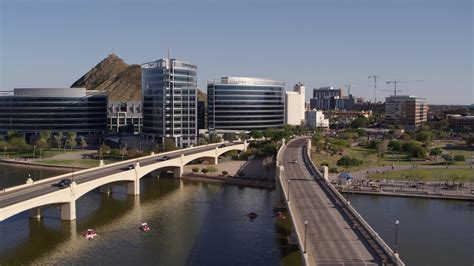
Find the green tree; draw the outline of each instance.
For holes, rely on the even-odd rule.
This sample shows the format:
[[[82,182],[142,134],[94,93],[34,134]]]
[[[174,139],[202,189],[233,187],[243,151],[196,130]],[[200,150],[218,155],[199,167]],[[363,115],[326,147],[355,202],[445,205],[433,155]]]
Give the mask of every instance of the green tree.
[[[402,145],[400,141],[394,140],[390,140],[388,144],[388,149],[389,147],[391,151],[396,152],[401,152],[402,150]]]
[[[68,132],[67,135],[66,141],[69,146],[70,146],[70,150],[72,150],[75,145],[77,145],[77,143],[76,139],[77,135],[76,132]]]
[[[367,127],[369,123],[369,119],[364,116],[360,115],[357,118],[351,122],[351,127],[354,128],[363,128]]]
[[[431,156],[435,156],[436,161],[439,158],[437,157],[441,155],[443,151],[442,152],[442,148],[438,147],[431,149],[429,155]]]
[[[165,137],[163,143],[162,143],[158,145],[158,152],[164,152],[176,150],[177,148],[174,142],[174,140],[173,138]]]
[[[210,143],[218,143],[222,141],[222,138],[218,135],[215,133],[210,133],[209,136]]]
[[[410,154],[413,157],[417,158],[421,158],[425,157],[426,153],[427,152],[425,148],[424,148],[419,145],[417,146],[415,146],[411,149]]]
[[[270,143],[266,143],[262,148],[261,151],[261,155],[265,157],[267,157],[275,155],[277,151],[277,145],[275,143],[271,142]]]
[[[194,174],[198,173],[200,169],[198,168],[200,167],[194,167],[193,166],[192,171]]]
[[[203,168],[202,170],[201,168],[201,172],[206,175],[208,173],[208,169],[207,168]]]
[[[259,139],[263,137],[263,133],[261,131],[257,130],[253,130],[250,132],[250,136],[255,139]]]
[[[206,167],[208,172],[210,173],[214,173],[218,172],[218,169],[216,167],[212,166],[208,166]]]
[[[58,149],[59,150],[61,149],[63,141],[64,136],[63,132],[59,132],[55,135],[54,139],[56,146]]]
[[[417,140],[422,142],[426,144],[427,146],[430,143],[433,137],[433,133],[431,131],[427,130],[421,130],[416,134],[416,138]]]
[[[347,166],[345,167],[354,166],[358,166],[363,164],[363,161],[361,160],[359,160],[353,157],[347,156],[343,156],[337,161],[337,165],[340,166]]]
[[[32,147],[28,144],[26,142],[23,136],[13,136],[9,139],[8,143],[10,147],[14,149],[23,151],[26,150],[30,150],[31,148]]]
[[[236,139],[236,134],[234,133],[224,133],[223,135],[223,139],[226,141],[232,142],[233,141]]]

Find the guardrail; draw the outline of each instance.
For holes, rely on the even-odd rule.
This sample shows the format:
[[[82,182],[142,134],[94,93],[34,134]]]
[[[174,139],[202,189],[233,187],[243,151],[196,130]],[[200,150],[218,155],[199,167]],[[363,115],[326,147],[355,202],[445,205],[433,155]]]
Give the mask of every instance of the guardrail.
[[[325,182],[325,183],[332,193],[336,195],[336,196],[340,201],[354,216],[357,220],[370,235],[374,238],[384,251],[391,259],[397,265],[401,265],[401,266],[405,265],[403,261],[393,251],[378,234],[362,217],[350,204],[349,201],[344,198],[334,187],[330,182]],[[324,181],[321,173],[309,156],[309,152],[306,152],[306,159],[309,164],[320,180]]]

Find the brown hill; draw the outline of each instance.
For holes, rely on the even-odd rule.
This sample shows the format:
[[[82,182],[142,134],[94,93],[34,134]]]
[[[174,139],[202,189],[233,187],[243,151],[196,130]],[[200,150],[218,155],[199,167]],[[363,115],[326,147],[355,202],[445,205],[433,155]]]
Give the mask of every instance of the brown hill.
[[[103,60],[78,80],[71,85],[71,87],[84,87],[89,90],[104,90],[108,92],[109,99],[115,101],[141,100],[141,70],[139,65],[134,64],[130,65],[126,64],[123,60],[114,54],[111,54]]]
[[[84,87],[89,90],[103,90],[107,91],[110,100],[115,101],[141,100],[141,71],[140,66],[136,64],[128,65],[120,58],[116,54],[111,54],[103,60],[78,80],[71,85],[72,88],[77,87]],[[198,89],[197,98],[198,101],[207,101],[207,94]]]

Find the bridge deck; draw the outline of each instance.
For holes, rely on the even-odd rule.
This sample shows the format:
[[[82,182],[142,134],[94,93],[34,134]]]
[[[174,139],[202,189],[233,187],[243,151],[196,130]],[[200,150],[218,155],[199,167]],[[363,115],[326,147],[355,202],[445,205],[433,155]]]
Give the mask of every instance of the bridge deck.
[[[313,178],[313,175],[304,155],[305,151],[304,147],[306,140],[295,140],[287,145],[283,153],[281,162],[284,167],[284,173],[282,177],[283,186],[288,194],[288,178],[290,179],[289,188],[290,207],[294,215],[293,219],[300,233],[304,235],[304,221],[308,220],[306,247],[308,262],[311,265],[367,265],[382,264],[383,259],[390,264],[389,257],[384,254],[379,245],[364,232],[351,213],[340,204],[324,187],[324,181]]]

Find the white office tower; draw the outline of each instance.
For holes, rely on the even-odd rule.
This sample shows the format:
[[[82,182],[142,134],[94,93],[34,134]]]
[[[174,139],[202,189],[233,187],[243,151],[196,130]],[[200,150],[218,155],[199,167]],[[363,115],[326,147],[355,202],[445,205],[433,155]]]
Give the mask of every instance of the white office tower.
[[[305,116],[305,121],[306,125],[309,129],[324,128],[329,128],[329,119],[325,119],[323,112],[320,110],[313,109],[313,110],[306,111]]]
[[[159,143],[163,142],[165,138],[172,138],[177,147],[185,148],[193,144],[197,143],[197,75],[197,66],[192,64],[174,59],[162,59],[141,65],[142,71],[143,123],[143,133],[146,138],[155,140]]]
[[[300,125],[304,124],[305,114],[305,85],[299,83],[294,86],[294,90],[290,92],[286,92],[285,99],[285,124],[292,125]]]

